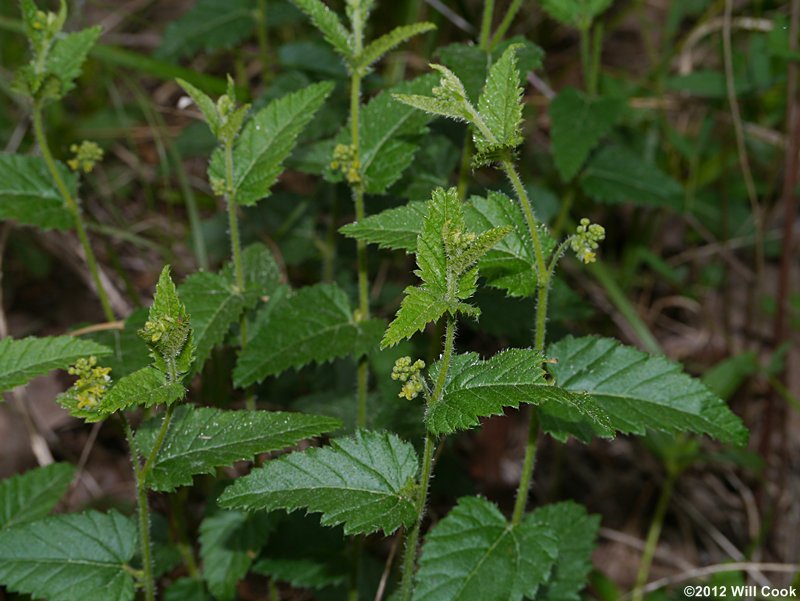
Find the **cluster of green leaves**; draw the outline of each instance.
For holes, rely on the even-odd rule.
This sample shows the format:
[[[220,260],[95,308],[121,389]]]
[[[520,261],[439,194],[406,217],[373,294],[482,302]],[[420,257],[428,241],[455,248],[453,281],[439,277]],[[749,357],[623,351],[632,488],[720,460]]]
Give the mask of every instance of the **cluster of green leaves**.
[[[532,210],[515,184],[516,201],[498,189],[461,199],[457,189],[442,187],[451,173],[413,170],[450,143],[430,129],[439,115],[467,124],[473,146],[472,167],[497,166],[516,177],[513,164],[523,140],[524,73],[541,65],[542,50],[520,37],[486,48],[457,43],[440,50],[437,71],[380,91],[359,110],[358,123],[326,128],[328,135],[292,158],[299,140],[337,88],[332,81],[311,82],[261,103],[239,105],[233,80],[217,101],[188,81],[177,80],[199,110],[216,143],[206,172],[213,192],[228,203],[232,258],[217,271],[197,271],[176,286],[167,267],[162,270],[150,309],[127,316],[120,331],[0,341],[0,390],[7,391],[57,368],[79,378],[57,401],[73,415],[90,423],[118,417],[126,431],[137,484],[139,523],[115,511],[51,514],[76,476],[73,466],[55,463],[0,482],[0,583],[11,591],[55,601],[94,599],[131,601],[139,588],[152,600],[155,576],[173,568],[174,545],[150,542],[147,492],[169,494],[223,468],[261,456],[248,474],[215,487],[197,527],[200,570],[194,564],[194,549],[183,549],[190,575],[168,586],[164,599],[237,599],[237,583],[252,571],[296,587],[320,589],[342,587],[350,580],[350,554],[341,535],[408,536],[406,569],[397,597],[405,601],[579,601],[588,576],[599,519],[572,501],[544,506],[508,519],[490,499],[464,495],[426,534],[417,555],[436,445],[449,435],[480,427],[483,419],[529,404],[543,432],[561,441],[653,432],[706,434],[726,443],[744,444],[748,431],[718,395],[676,363],[600,336],[564,337],[548,345],[504,349],[489,357],[456,350],[456,323],[474,324],[483,316],[477,295],[484,284],[515,300],[546,294],[553,271],[571,237],[559,242],[546,226],[543,205]],[[410,201],[340,228],[345,237],[414,255],[419,284],[406,287],[393,321],[369,319],[354,309],[346,280],[291,288],[267,245],[240,246],[237,211],[263,208],[287,162],[295,160],[333,185],[346,179],[367,194],[401,196]],[[324,407],[320,413],[225,409],[186,402],[196,377],[204,383],[221,347],[236,347],[230,370],[230,387],[271,402],[268,379],[338,361],[327,372],[367,357],[375,371],[389,379],[388,363],[412,347],[417,334],[445,322],[444,353],[425,370],[423,362],[400,358],[393,373],[405,383],[400,394],[412,404],[421,392],[425,405],[414,434],[425,432],[422,454],[390,419],[386,429],[359,429],[320,445],[299,443],[341,429],[336,407]],[[566,87],[549,103],[554,171],[564,184],[574,180],[589,200],[675,208],[682,186],[614,134],[627,113],[625,98]],[[71,90],[99,28],[64,35],[65,3],[58,13],[43,13],[29,0],[21,0],[23,22],[34,59],[18,71],[15,88],[38,105],[57,101]],[[374,1],[345,0],[349,28],[322,0],[292,0],[294,5],[269,2],[274,27],[306,15],[358,83],[388,51],[434,27],[428,23],[405,24],[365,44],[364,34]],[[76,213],[64,204],[64,189],[75,198],[79,178],[58,162],[54,171],[39,157],[0,153],[0,218],[45,229],[75,227]],[[236,45],[265,23],[255,0],[203,0],[169,27],[159,54],[170,59]],[[610,1],[546,0],[542,8],[561,24],[588,32]],[[329,161],[358,143],[358,164],[354,174]],[[322,547],[332,531],[334,550],[289,552],[288,539]],[[320,514],[310,539],[300,534],[311,523],[279,511]],[[425,189],[426,202],[407,191]]]

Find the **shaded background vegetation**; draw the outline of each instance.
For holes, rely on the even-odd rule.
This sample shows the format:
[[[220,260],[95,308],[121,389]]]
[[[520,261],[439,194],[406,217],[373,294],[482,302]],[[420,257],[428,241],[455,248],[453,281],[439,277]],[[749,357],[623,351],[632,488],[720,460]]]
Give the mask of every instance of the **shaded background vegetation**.
[[[607,227],[598,267],[566,261],[553,288],[550,337],[600,332],[682,361],[731,404],[752,431],[750,447],[739,451],[702,441],[656,438],[560,445],[544,439],[533,495],[535,503],[575,498],[604,519],[591,596],[612,599],[614,586],[629,589],[669,462],[686,463],[670,503],[652,577],[683,574],[695,567],[734,560],[783,564],[788,573],[750,571],[754,582],[788,583],[800,555],[799,362],[795,342],[800,321],[797,253],[790,236],[797,223],[795,199],[799,127],[796,64],[797,2],[680,0],[642,2],[621,0],[600,17],[597,91],[625,102],[623,114],[575,180],[564,182],[554,162],[548,102],[567,86],[586,86],[579,32],[556,24],[535,2],[525,1],[508,33],[532,40],[542,51],[542,65],[529,73],[520,169],[541,217],[562,233],[583,215]],[[330,159],[331,141],[347,118],[347,74],[339,60],[288,2],[278,0],[74,1],[68,28],[101,23],[105,33],[85,68],[78,90],[47,111],[51,143],[58,158],[67,159],[70,145],[91,138],[106,150],[106,158],[85,181],[81,195],[95,250],[117,293],[111,298],[120,316],[148,303],[162,265],[169,262],[178,275],[223,262],[228,252],[227,219],[205,180],[206,159],[216,144],[173,80],[181,76],[216,96],[224,91],[224,76],[231,73],[242,97],[256,106],[316,81],[333,80],[338,88],[307,131],[272,197],[243,212],[243,241],[265,241],[275,253],[287,281],[297,285],[336,280],[355,297],[355,247],[336,230],[353,219],[349,188],[319,177]],[[130,468],[115,424],[92,428],[66,417],[51,401],[65,382],[43,377],[0,409],[0,477],[15,473],[52,455],[81,465],[81,478],[67,501],[71,508],[132,504]],[[0,224],[2,259],[2,335],[48,334],[102,320],[74,235]],[[457,494],[482,493],[510,509],[526,434],[523,417],[487,420],[480,431],[453,438],[441,458],[433,488],[432,520],[445,513]],[[402,23],[430,20],[439,27],[396,52],[364,81],[367,95],[428,70],[427,63],[448,56],[438,48],[477,39],[482,3],[403,0],[378,4],[370,26],[376,35]],[[385,196],[367,196],[368,215],[409,200],[425,200],[434,186],[466,185],[470,194],[509,187],[497,172],[462,166],[465,127],[434,120],[410,168]],[[259,406],[334,413],[353,425],[354,364],[344,361],[271,378],[258,388]],[[0,144],[5,152],[25,152],[32,144],[27,106],[9,90],[15,68],[27,59],[14,1],[0,3]],[[480,293],[481,323],[463,327],[461,346],[487,354],[510,345],[530,345],[534,303],[484,289]],[[408,353],[426,357],[437,349],[439,333],[433,331],[376,364],[370,420],[418,439],[420,406],[401,400],[389,375],[395,357]],[[370,249],[371,294],[376,314],[392,317],[414,266],[406,255]],[[229,407],[244,403],[230,383],[233,351],[216,351],[193,395],[199,402]],[[210,489],[201,485],[191,491],[188,516],[176,515],[165,498],[157,510],[195,529]],[[261,599],[258,580],[241,585],[242,599]],[[376,578],[390,548],[374,545]]]

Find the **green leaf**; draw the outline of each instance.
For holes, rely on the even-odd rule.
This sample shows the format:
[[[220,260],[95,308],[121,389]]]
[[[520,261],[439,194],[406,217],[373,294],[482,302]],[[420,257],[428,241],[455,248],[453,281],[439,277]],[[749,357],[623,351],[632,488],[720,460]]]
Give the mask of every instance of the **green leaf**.
[[[62,197],[58,191],[43,159],[39,157],[0,153],[0,220],[14,220],[25,225],[31,225],[46,229],[70,229],[74,224],[73,217],[67,208]],[[77,176],[61,163],[57,163],[57,168],[71,195],[75,196],[77,192]]]
[[[379,60],[387,53],[393,49],[411,38],[423,33],[436,29],[434,24],[426,22],[421,22],[408,25],[400,26],[373,41],[365,47],[356,59],[356,70],[366,74],[370,66]]]
[[[581,29],[585,29],[589,27],[594,19],[608,8],[612,4],[613,0],[542,0],[542,7],[550,16],[564,25]]]
[[[488,285],[505,290],[512,297],[527,297],[534,296],[536,291],[536,262],[534,250],[528,227],[518,203],[501,192],[490,192],[487,197],[472,196],[465,206],[465,220],[469,228],[479,231],[494,227],[511,227],[510,232],[491,249],[481,260],[479,264],[481,275],[485,277]],[[545,258],[549,257],[555,248],[556,244],[546,227],[539,227],[539,233]]]
[[[273,308],[267,319],[263,320],[250,342],[240,355],[234,373],[234,382],[239,387],[245,387],[273,375],[277,375],[290,368],[299,368],[310,363],[322,363],[357,352],[378,342],[375,333],[379,320],[356,321],[346,293],[334,284],[319,284],[314,286],[303,288]]]
[[[178,290],[181,299],[185,303],[196,343],[195,357],[195,369],[200,370],[214,347],[223,341],[233,323],[237,322],[245,308],[245,296],[224,275],[207,272],[198,272],[188,277]]]
[[[457,75],[442,65],[430,64],[432,68],[440,73],[439,85],[432,90],[433,96],[414,94],[393,94],[394,98],[398,101],[430,114],[443,116],[469,123],[473,123],[476,110],[471,104],[468,98],[467,92]]]
[[[212,597],[208,594],[202,581],[189,577],[185,577],[177,580],[165,590],[164,601],[214,601]]]
[[[342,427],[340,421],[330,417],[282,412],[254,411],[227,411],[213,408],[188,406],[184,405],[175,410],[165,441],[149,474],[147,484],[152,490],[171,491],[180,486],[191,485],[193,476],[199,474],[212,474],[215,468],[230,465],[236,461],[251,458],[256,454],[284,449],[304,440]],[[144,423],[136,433],[136,442],[146,456],[152,448],[163,418],[159,417]]]
[[[270,189],[283,169],[283,162],[294,148],[298,136],[319,109],[333,88],[329,81],[315,84],[271,102],[257,113],[247,122],[237,140],[233,150],[233,182],[237,203],[244,206],[252,205],[269,195]],[[217,148],[212,156],[209,168],[209,177],[225,181],[225,165],[223,148]]]
[[[100,411],[108,415],[120,410],[125,410],[135,407],[149,408],[158,405],[168,405],[183,398],[185,390],[181,382],[168,382],[164,374],[160,371],[152,367],[146,367],[118,380],[109,391],[101,404]]]
[[[329,526],[344,524],[345,534],[371,533],[382,529],[387,536],[401,526],[410,526],[416,519],[415,501],[416,495],[415,477],[418,470],[418,460],[412,446],[392,434],[358,431],[353,437],[333,440],[330,447],[316,448],[290,454],[269,462],[227,488],[219,501],[222,506],[249,509],[286,509],[290,511],[300,508],[322,513],[322,524]]]
[[[477,234],[466,231],[462,204],[454,188],[447,190],[439,188],[432,192],[432,198],[427,204],[427,213],[417,240],[416,259],[419,268],[416,272],[422,280],[422,286],[406,288],[403,301],[395,319],[389,326],[381,342],[382,349],[394,345],[423,329],[428,322],[438,320],[446,311],[453,315],[460,312],[475,317],[479,314],[478,309],[461,301],[467,300],[475,291],[477,280],[477,268],[473,266],[504,236],[509,232],[511,228],[496,228]]]
[[[571,180],[581,168],[591,151],[614,126],[624,111],[625,103],[618,98],[591,98],[571,87],[567,87],[550,103],[549,114],[552,122],[551,131],[553,153],[556,166],[564,182]]]
[[[341,227],[339,231],[346,236],[372,244],[376,244],[381,248],[394,250],[399,249],[412,253],[416,248],[417,238],[421,231],[428,206],[423,202],[413,201],[401,206],[386,210],[356,222]]]
[[[66,34],[56,40],[47,57],[45,69],[48,74],[58,79],[60,84],[57,97],[62,97],[75,88],[75,80],[81,73],[83,65],[90,51],[95,44],[102,31],[101,27],[96,26],[73,33]]]
[[[327,563],[310,559],[262,558],[253,567],[254,572],[267,576],[276,581],[287,582],[295,588],[307,588],[316,590],[343,585],[348,581],[348,575],[346,571],[339,570]]]
[[[124,322],[124,327],[120,330],[112,330],[96,332],[85,337],[109,348],[112,354],[103,357],[103,364],[112,369],[112,377],[120,378],[149,365],[151,361],[148,348],[138,333],[147,320],[148,309],[141,308],[131,313]]]
[[[38,520],[45,517],[55,506],[68,489],[75,473],[75,468],[69,463],[53,463],[46,466],[29,470],[23,474],[15,475],[0,482],[0,529],[13,527]]]
[[[498,148],[511,149],[516,148],[522,141],[521,123],[522,119],[522,108],[521,99],[523,90],[519,83],[516,53],[519,46],[513,45],[508,47],[500,58],[490,69],[478,103],[478,110],[484,122],[496,140],[487,140],[478,130],[475,135],[476,149],[479,153],[492,152]]]
[[[291,0],[294,5],[307,15],[314,25],[322,34],[331,47],[343,57],[348,60],[352,57],[351,42],[349,34],[342,24],[338,16],[332,11],[320,0]]]
[[[253,561],[266,543],[271,527],[267,514],[261,512],[249,514],[242,511],[219,511],[205,518],[199,527],[200,555],[203,561],[203,575],[210,591],[218,601],[233,601],[237,598],[236,585],[247,574]]]
[[[271,250],[262,243],[254,243],[243,249],[242,256],[242,262],[245,284],[244,296],[247,309],[252,309],[258,302],[273,294],[282,283],[282,275]],[[235,283],[234,267],[230,262],[223,271],[231,283]]]
[[[149,311],[148,319],[139,334],[143,338],[150,349],[150,354],[156,368],[165,374],[169,380],[174,381],[190,371],[194,358],[195,347],[193,330],[190,324],[190,317],[179,297],[175,285],[170,276],[170,266],[165,266],[160,275],[152,305]]]
[[[183,57],[191,56],[201,49],[210,52],[220,49],[234,47],[252,34],[255,24],[253,16],[254,4],[253,0],[198,0],[191,9],[167,26],[162,37],[162,41],[155,54],[159,58],[174,60]]]
[[[531,514],[530,519],[553,532],[557,540],[557,557],[552,570],[547,580],[540,588],[534,597],[535,601],[581,601],[581,592],[585,586],[592,567],[591,557],[600,523],[600,517],[588,515],[584,506],[569,501],[542,507]]]
[[[413,601],[519,601],[524,597],[534,597],[538,586],[546,580],[557,553],[556,541],[548,527],[526,516],[519,525],[511,525],[494,504],[480,497],[466,497],[459,499],[457,506],[428,533],[419,562]]]
[[[598,201],[610,203],[630,202],[637,205],[679,208],[683,195],[683,189],[681,184],[654,165],[646,162],[638,155],[620,146],[612,146],[601,149],[589,162],[581,175],[580,185],[583,191],[590,197]]]
[[[206,94],[191,84],[179,78],[175,80],[181,88],[189,95],[194,103],[200,110],[213,135],[219,139],[219,132],[221,125],[221,120],[219,112],[215,102]]]
[[[549,347],[547,355],[559,361],[548,366],[559,387],[572,391],[589,393],[610,417],[612,427],[622,432],[642,435],[649,429],[670,433],[691,432],[710,435],[722,441],[741,445],[747,442],[748,432],[738,417],[730,411],[724,402],[713,394],[699,381],[684,373],[681,366],[661,356],[653,356],[608,338],[594,337],[574,338],[570,336]]]
[[[598,429],[608,435],[612,434],[608,422],[608,417],[592,401],[583,402],[575,395],[565,394],[558,388],[547,383],[542,365],[543,355],[531,349],[508,349],[485,361],[479,360],[476,354],[469,354],[454,363],[451,367],[441,400],[430,406],[426,418],[428,429],[435,434],[447,434],[462,429],[467,429],[479,424],[479,418],[502,414],[505,407],[518,407],[522,402],[537,405],[567,405],[571,410],[580,412],[581,416],[596,425]]]
[[[84,513],[53,516],[36,522],[0,531],[0,583],[6,586],[8,591],[26,594],[51,601],[132,601],[134,597],[134,580],[128,565],[137,549],[137,529],[132,520],[115,512],[104,514],[93,510]]]
[[[112,352],[108,348],[91,341],[69,336],[30,338],[16,340],[9,337],[0,340],[0,392],[6,391],[27,383],[35,377],[45,374],[54,369],[65,369],[78,359],[93,355],[99,357]]]

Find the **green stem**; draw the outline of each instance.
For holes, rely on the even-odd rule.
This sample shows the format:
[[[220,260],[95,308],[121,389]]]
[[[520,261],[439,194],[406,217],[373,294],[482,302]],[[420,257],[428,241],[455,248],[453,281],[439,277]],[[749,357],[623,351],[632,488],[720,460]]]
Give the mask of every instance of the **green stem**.
[[[547,267],[542,245],[538,230],[536,217],[535,217],[530,200],[519,176],[513,164],[510,160],[507,159],[501,162],[501,167],[511,182],[521,206],[528,226],[530,235],[533,242],[536,261],[536,270],[539,281],[547,280]]]
[[[482,50],[486,51],[490,42],[491,28],[494,5],[494,0],[485,0],[483,9],[479,42],[479,45]]]
[[[242,254],[234,182],[233,151],[233,141],[227,141],[224,146],[226,185],[226,200],[228,216],[231,248],[236,284],[239,290],[243,292],[245,288],[245,283],[242,258]],[[240,320],[240,327],[241,349],[245,348],[248,340],[246,316],[243,314]]]
[[[95,286],[106,320],[110,323],[116,319],[106,291],[102,284],[97,263],[86,229],[81,213],[80,207],[69,191],[56,165],[49,147],[43,124],[41,103],[35,102],[33,108],[33,116],[34,134],[43,158],[57,188],[74,220],[77,234],[85,256],[86,262]]]
[[[540,420],[538,412],[536,408],[532,406],[531,411],[528,436],[520,481],[516,497],[512,518],[512,524],[516,525],[520,523],[527,505],[528,496],[534,470],[536,454],[540,429]]]
[[[603,26],[602,22],[598,22],[595,26],[592,33],[592,48],[591,65],[588,83],[588,92],[590,96],[596,96],[598,92],[598,85],[602,52]]]
[[[522,6],[523,0],[512,0],[507,11],[492,38],[487,50],[493,49],[504,37],[511,25],[517,13]]]
[[[580,27],[580,50],[582,70],[584,78],[584,84],[587,91],[591,94],[591,65],[590,52],[591,42],[591,24]]]
[[[353,152],[353,160],[360,172],[360,109],[361,75],[354,72],[351,76],[350,107],[351,141]],[[358,306],[358,320],[366,320],[370,317],[366,242],[362,240],[357,240]],[[357,427],[362,428],[366,427],[368,381],[369,376],[367,359],[364,357],[359,360],[357,376]],[[354,201],[356,222],[362,222],[365,217],[364,194],[363,182],[359,181],[352,184],[352,193]]]
[[[460,200],[465,200],[468,188],[470,174],[471,170],[472,148],[472,136],[468,127],[464,137],[462,152],[457,185],[457,193]]]
[[[416,504],[417,521],[408,536],[404,553],[400,601],[410,601],[413,590],[413,578],[422,523],[424,517],[432,471],[433,458],[436,442],[431,434],[427,432],[424,445],[422,470],[419,482],[419,492]],[[451,360],[454,351],[455,329],[455,317],[448,316],[446,326],[444,351],[438,377],[430,403],[435,403],[441,400]]]
[[[653,519],[651,523],[637,575],[635,587],[632,593],[632,601],[642,601],[644,597],[644,587],[647,581],[652,562],[657,546],[668,506],[673,492],[675,481],[678,475],[677,471],[670,471],[668,475],[660,494]]]
[[[162,423],[150,453],[140,471],[140,474],[143,480],[145,479],[153,465],[162,446],[165,439],[177,404],[173,403],[172,405],[169,405],[164,415]]]
[[[270,69],[271,65],[267,26],[267,5],[266,0],[259,0],[256,11],[257,35],[260,59],[262,64],[262,79],[264,83],[268,82],[271,78],[271,73]]]
[[[269,601],[280,601],[280,594],[277,585],[276,581],[274,579],[270,579],[268,586],[269,590]]]
[[[136,486],[137,500],[137,510],[140,546],[140,551],[142,556],[144,589],[146,601],[155,601],[155,583],[153,573],[153,567],[150,537],[150,524],[149,509],[145,479],[140,462],[139,452],[128,420],[123,415],[123,423],[130,450]]]

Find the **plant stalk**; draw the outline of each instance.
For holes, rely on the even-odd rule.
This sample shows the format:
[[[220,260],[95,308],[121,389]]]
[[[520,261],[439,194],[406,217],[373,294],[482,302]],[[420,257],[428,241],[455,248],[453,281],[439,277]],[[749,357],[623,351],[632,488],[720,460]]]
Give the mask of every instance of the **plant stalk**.
[[[262,80],[265,85],[271,78],[271,63],[267,25],[267,4],[266,0],[258,0],[256,11],[257,33],[257,38],[262,70]]]
[[[667,510],[678,474],[678,471],[670,471],[660,493],[656,508],[647,537],[636,580],[635,588],[632,593],[632,601],[644,601],[644,587],[647,581]]]
[[[427,432],[424,445],[422,470],[419,482],[420,486],[416,504],[417,521],[407,538],[404,554],[400,601],[410,601],[413,590],[413,579],[420,534],[425,511],[432,472],[433,457],[437,440]],[[441,400],[451,359],[454,351],[454,345],[456,325],[454,317],[448,316],[446,326],[444,349],[441,366],[430,403],[435,403]]]
[[[75,224],[76,231],[85,256],[86,261],[99,298],[106,321],[111,322],[116,320],[109,298],[101,280],[98,266],[86,229],[81,213],[80,207],[69,191],[58,169],[51,153],[43,125],[42,108],[40,102],[35,102],[33,108],[33,122],[35,139],[50,174],[68,210],[72,214]]]
[[[487,50],[493,49],[503,38],[507,32],[522,5],[523,1],[521,0],[512,0],[507,11],[489,43]]]

